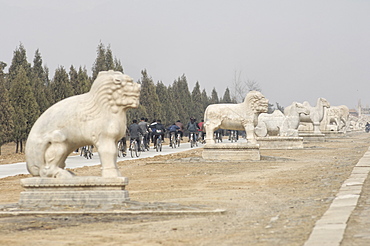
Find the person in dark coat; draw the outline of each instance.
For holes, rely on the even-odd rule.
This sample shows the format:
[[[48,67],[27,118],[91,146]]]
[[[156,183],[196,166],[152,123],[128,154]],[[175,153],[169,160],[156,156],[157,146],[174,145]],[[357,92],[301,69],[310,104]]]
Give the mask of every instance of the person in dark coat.
[[[159,137],[160,135],[162,139],[163,142],[164,140],[164,134],[166,130],[164,126],[161,122],[161,120],[157,120],[156,124],[155,125],[152,129],[154,137],[154,147],[156,146],[157,140]]]
[[[129,127],[130,142],[135,140],[136,141],[137,141],[138,150],[141,151],[140,148],[140,133],[142,137],[145,134],[142,131],[142,130],[137,123],[137,120],[133,120],[133,122]]]

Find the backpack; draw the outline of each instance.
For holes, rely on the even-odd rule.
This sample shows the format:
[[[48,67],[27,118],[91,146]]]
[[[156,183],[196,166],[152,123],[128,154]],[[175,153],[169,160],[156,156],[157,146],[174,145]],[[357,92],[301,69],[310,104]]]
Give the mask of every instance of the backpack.
[[[191,131],[197,131],[197,124],[195,122],[193,123],[190,122],[188,125],[188,130]]]

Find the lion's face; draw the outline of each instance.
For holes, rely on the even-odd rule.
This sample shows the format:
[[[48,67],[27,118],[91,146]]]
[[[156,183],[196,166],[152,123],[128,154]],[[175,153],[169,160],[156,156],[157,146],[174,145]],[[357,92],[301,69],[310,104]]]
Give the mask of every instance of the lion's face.
[[[139,105],[139,101],[141,86],[140,84],[133,82],[133,79],[127,75],[123,74],[122,76],[119,76],[114,79],[115,86],[115,90],[113,91],[112,96],[113,101],[116,106],[122,106],[128,108],[137,108]]]
[[[111,71],[111,70],[109,71],[104,71],[99,73],[91,88],[90,93],[93,94],[97,94],[96,98],[102,104],[108,103],[109,107],[116,112],[120,108],[135,108],[139,106],[139,100],[141,85],[137,83],[135,83],[131,77],[127,75],[120,72]]]
[[[247,95],[248,100],[252,108],[253,112],[258,113],[266,113],[268,110],[268,101],[262,93],[257,91],[250,91]]]

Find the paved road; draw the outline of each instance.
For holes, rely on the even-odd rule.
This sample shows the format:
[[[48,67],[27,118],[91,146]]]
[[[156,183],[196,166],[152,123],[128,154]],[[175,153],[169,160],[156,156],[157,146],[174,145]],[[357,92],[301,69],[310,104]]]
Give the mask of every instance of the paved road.
[[[86,166],[90,166],[99,165],[100,161],[98,153],[94,153],[93,158],[88,160],[78,155],[76,156],[71,156],[67,158],[66,163],[66,168],[76,168]],[[0,178],[22,174],[28,174],[25,161],[20,163],[0,165]],[[179,148],[172,148],[167,145],[163,146],[162,152],[157,152],[151,148],[150,151],[142,152],[140,158],[146,158],[155,156],[160,155],[165,155],[179,152],[183,151],[190,150],[190,143],[186,142],[181,144]],[[123,161],[132,159],[128,151],[128,156],[124,157],[118,158],[118,161]],[[197,147],[203,147],[200,143]]]

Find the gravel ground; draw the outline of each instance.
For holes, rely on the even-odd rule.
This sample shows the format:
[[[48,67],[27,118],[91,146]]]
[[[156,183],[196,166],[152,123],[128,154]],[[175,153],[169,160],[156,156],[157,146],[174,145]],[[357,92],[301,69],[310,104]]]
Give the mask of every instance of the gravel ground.
[[[354,166],[369,147],[370,135],[363,133],[353,133],[341,138],[328,138],[326,142],[305,143],[305,148],[300,150],[261,150],[262,161],[233,162],[217,161],[213,162],[205,161],[201,158],[202,149],[194,150],[170,156],[160,156],[143,160],[135,160],[119,164],[124,176],[129,177],[130,181],[127,187],[132,201],[147,202],[178,203],[187,206],[204,206],[210,208],[226,209],[227,213],[197,215],[193,214],[175,215],[129,215],[19,216],[0,218],[0,245],[187,245],[304,245],[315,223],[327,209],[344,180],[348,178]],[[0,179],[0,204],[16,203],[22,190],[18,181],[28,175],[18,176]],[[72,171],[81,176],[100,175],[100,170],[97,166],[80,168]],[[362,219],[363,215],[361,211],[356,209],[357,217],[351,218],[350,224],[356,225],[356,219]],[[369,200],[360,202],[369,203]]]

